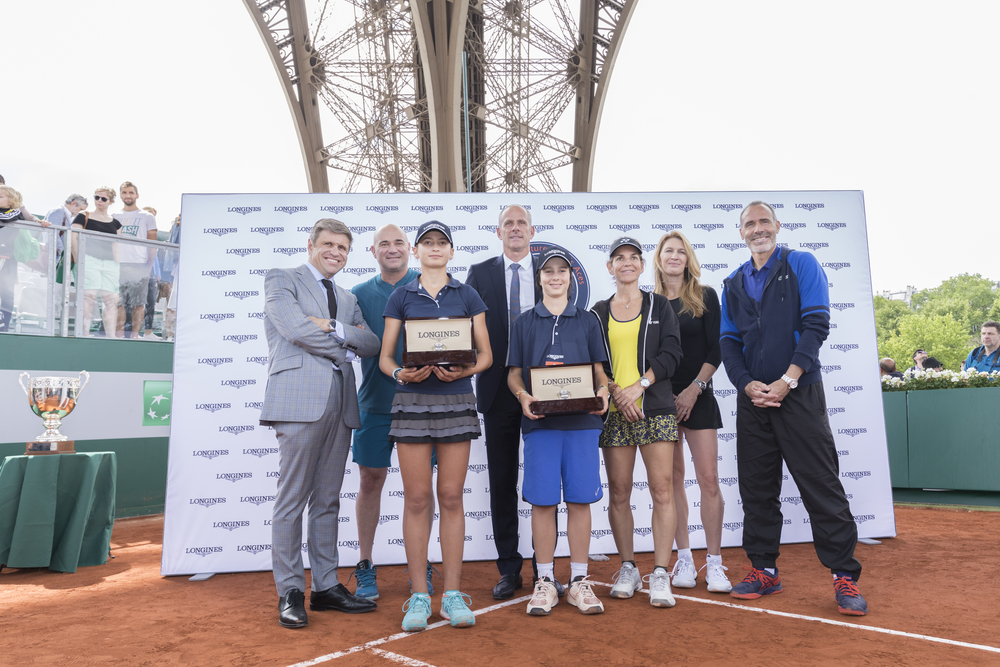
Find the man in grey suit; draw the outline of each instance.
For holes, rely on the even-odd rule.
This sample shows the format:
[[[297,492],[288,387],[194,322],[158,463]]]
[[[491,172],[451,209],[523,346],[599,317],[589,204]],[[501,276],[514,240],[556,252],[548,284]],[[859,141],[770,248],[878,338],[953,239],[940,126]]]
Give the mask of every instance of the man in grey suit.
[[[74,218],[82,211],[86,210],[88,206],[88,200],[80,194],[71,194],[65,201],[63,206],[48,212],[45,217],[47,221],[53,225],[68,228],[70,227]],[[59,232],[57,236],[57,257],[63,252],[63,232]]]
[[[271,269],[265,279],[265,331],[269,352],[268,379],[260,423],[274,427],[279,445],[279,479],[272,521],[272,558],[273,572],[279,596],[279,624],[294,629],[308,625],[304,604],[305,576],[301,553],[303,513],[308,503],[308,550],[312,575],[310,610],[334,609],[352,614],[375,610],[376,603],[353,595],[337,579],[338,556],[337,545],[340,492],[353,429],[361,427],[352,359],[379,354],[381,342],[366,324],[354,294],[333,284],[332,277],[345,266],[353,237],[345,223],[325,218],[314,225],[307,244],[309,262],[295,269]]]

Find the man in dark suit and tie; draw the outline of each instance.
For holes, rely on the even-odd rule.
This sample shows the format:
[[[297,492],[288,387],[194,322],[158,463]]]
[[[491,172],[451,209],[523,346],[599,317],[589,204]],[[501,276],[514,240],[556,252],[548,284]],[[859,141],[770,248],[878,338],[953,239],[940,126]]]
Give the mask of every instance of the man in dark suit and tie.
[[[332,609],[354,614],[374,610],[376,603],[353,595],[337,580],[338,555],[337,544],[340,492],[353,429],[361,427],[352,360],[356,357],[368,357],[378,354],[382,343],[366,324],[354,294],[333,284],[333,276],[345,266],[353,237],[345,223],[325,218],[314,225],[307,244],[308,263],[294,269],[271,269],[265,279],[265,331],[269,352],[268,380],[260,422],[274,427],[279,445],[279,479],[272,521],[272,566],[279,597],[279,624],[293,629],[308,625],[304,604],[305,578],[302,556],[302,517],[308,503],[308,549],[312,578],[310,606],[313,611]]]
[[[503,255],[474,265],[468,273],[467,284],[476,289],[487,306],[486,323],[495,362],[492,367],[479,374],[476,381],[477,409],[484,417],[485,434],[491,499],[491,512],[498,567],[501,577],[493,592],[495,599],[510,599],[523,585],[521,573],[523,559],[518,550],[518,485],[521,406],[508,388],[506,360],[511,323],[522,313],[530,310],[541,297],[534,280],[533,258],[530,252],[530,243],[535,233],[529,210],[521,206],[510,205],[500,213],[497,234],[503,245]]]

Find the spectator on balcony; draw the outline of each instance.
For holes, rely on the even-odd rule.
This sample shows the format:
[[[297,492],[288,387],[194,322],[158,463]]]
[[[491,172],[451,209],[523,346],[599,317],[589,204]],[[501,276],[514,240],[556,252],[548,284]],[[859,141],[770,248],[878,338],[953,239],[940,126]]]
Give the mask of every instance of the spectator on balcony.
[[[1000,323],[992,320],[983,323],[981,327],[981,340],[983,345],[971,351],[964,364],[964,370],[974,369],[980,372],[989,372],[1000,371]]]
[[[164,255],[162,266],[163,273],[161,285],[161,290],[167,301],[164,323],[164,336],[166,340],[173,340],[176,315],[176,301],[177,279],[176,270],[179,250],[168,249],[162,251]],[[181,216],[177,215],[169,232],[168,242],[179,245],[181,232]]]
[[[933,357],[927,357],[923,362],[923,371],[939,371],[943,370],[943,363]]]
[[[103,305],[102,318],[106,337],[115,337],[118,310],[119,290],[119,244],[90,236],[85,243],[84,273],[82,285],[84,292],[84,305],[82,317],[77,320],[77,335],[89,336],[91,319],[95,299],[99,294]],[[118,236],[121,224],[108,213],[108,207],[116,200],[116,190],[108,185],[95,189],[95,211],[79,213],[71,225],[75,228]],[[79,263],[79,252],[80,234],[74,234],[72,241],[71,258]],[[78,290],[81,283],[77,276]]]
[[[51,225],[47,220],[40,220],[26,209],[22,204],[17,207],[21,215],[21,220],[28,222],[33,222],[41,224],[42,227],[47,227]],[[5,181],[2,175],[0,175],[0,185],[5,185]]]
[[[912,356],[915,365],[907,369],[906,374],[911,374],[918,370],[925,370],[924,361],[929,357],[925,350],[921,348],[915,351]]]
[[[138,338],[142,330],[142,324],[144,320],[150,276],[156,252],[154,248],[135,244],[121,244],[120,253],[120,290],[116,332],[118,337],[125,337],[126,310],[130,312],[134,326],[130,336],[134,339]],[[120,236],[136,239],[156,240],[156,221],[154,216],[136,206],[138,195],[136,185],[129,181],[121,183],[120,192],[124,206],[122,211],[113,216],[121,225]]]
[[[14,291],[17,280],[17,262],[25,262],[33,260],[38,257],[40,250],[38,243],[27,230],[16,228],[5,223],[24,220],[21,210],[21,195],[15,188],[0,184],[0,332],[8,331],[13,313]]]
[[[897,371],[895,363],[893,359],[887,357],[880,360],[879,364],[880,370],[880,376],[885,376],[887,375],[899,379],[903,379],[903,374]]]
[[[48,212],[45,217],[47,222],[53,225],[67,228],[70,227],[75,217],[82,211],[86,210],[89,204],[86,198],[79,194],[73,193],[65,201],[63,206],[58,207]],[[64,247],[63,232],[59,232],[56,237],[57,249],[57,259],[62,254]]]

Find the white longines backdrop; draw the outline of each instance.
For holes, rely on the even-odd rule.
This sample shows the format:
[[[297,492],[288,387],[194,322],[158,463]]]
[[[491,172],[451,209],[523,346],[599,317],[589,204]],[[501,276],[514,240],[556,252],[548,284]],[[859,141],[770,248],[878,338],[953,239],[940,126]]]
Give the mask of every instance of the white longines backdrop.
[[[519,204],[530,209],[535,227],[534,252],[558,244],[574,257],[576,303],[585,307],[611,295],[614,284],[605,267],[612,239],[625,233],[642,242],[648,260],[641,286],[653,289],[652,251],[663,233],[679,228],[695,246],[704,282],[720,292],[723,280],[750,256],[738,233],[740,211],[747,202],[759,198],[773,205],[782,224],[777,242],[791,249],[813,253],[825,269],[831,293],[831,332],[820,352],[831,426],[837,443],[842,481],[862,537],[895,536],[895,530],[875,334],[863,194],[859,191],[776,192],[469,194],[282,194],[184,195],[182,212],[186,233],[181,256],[164,542],[161,569],[163,575],[270,570],[271,513],[276,491],[278,452],[274,430],[257,425],[267,379],[268,351],[263,329],[263,279],[269,268],[298,266],[305,262],[307,235],[317,219],[335,216],[350,226],[355,237],[348,264],[334,281],[348,289],[378,272],[370,250],[375,229],[390,222],[399,226],[411,237],[421,222],[437,218],[453,228],[456,253],[449,269],[464,282],[469,266],[501,254],[496,221],[504,205]],[[743,516],[736,477],[735,391],[721,367],[713,380],[725,424],[719,433],[719,471],[725,504],[723,546],[740,546]],[[482,440],[473,442],[466,484],[466,560],[494,559],[485,446]],[[383,495],[373,560],[379,564],[405,563],[402,535],[403,491],[395,454]],[[349,567],[359,559],[355,514],[359,475],[357,466],[349,460],[342,490],[338,544],[341,564]],[[786,472],[782,490],[783,542],[811,542],[809,521],[796,486]],[[651,500],[639,458],[632,497],[636,551],[652,551]],[[699,488],[686,450],[690,537],[694,549],[706,546],[699,513]],[[591,553],[615,553],[604,496],[594,507]],[[520,504],[520,552],[531,554],[530,506]],[[430,559],[441,559],[436,529],[431,538]],[[557,555],[569,555],[566,539],[559,539]],[[565,536],[564,506],[560,510],[560,537]]]

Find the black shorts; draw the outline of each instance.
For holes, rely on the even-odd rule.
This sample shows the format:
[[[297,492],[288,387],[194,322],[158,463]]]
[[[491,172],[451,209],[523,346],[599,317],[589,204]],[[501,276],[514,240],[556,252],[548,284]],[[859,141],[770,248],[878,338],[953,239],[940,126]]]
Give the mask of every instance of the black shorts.
[[[678,426],[691,430],[721,429],[723,425],[720,409],[711,386],[698,397],[687,420],[678,422]]]

